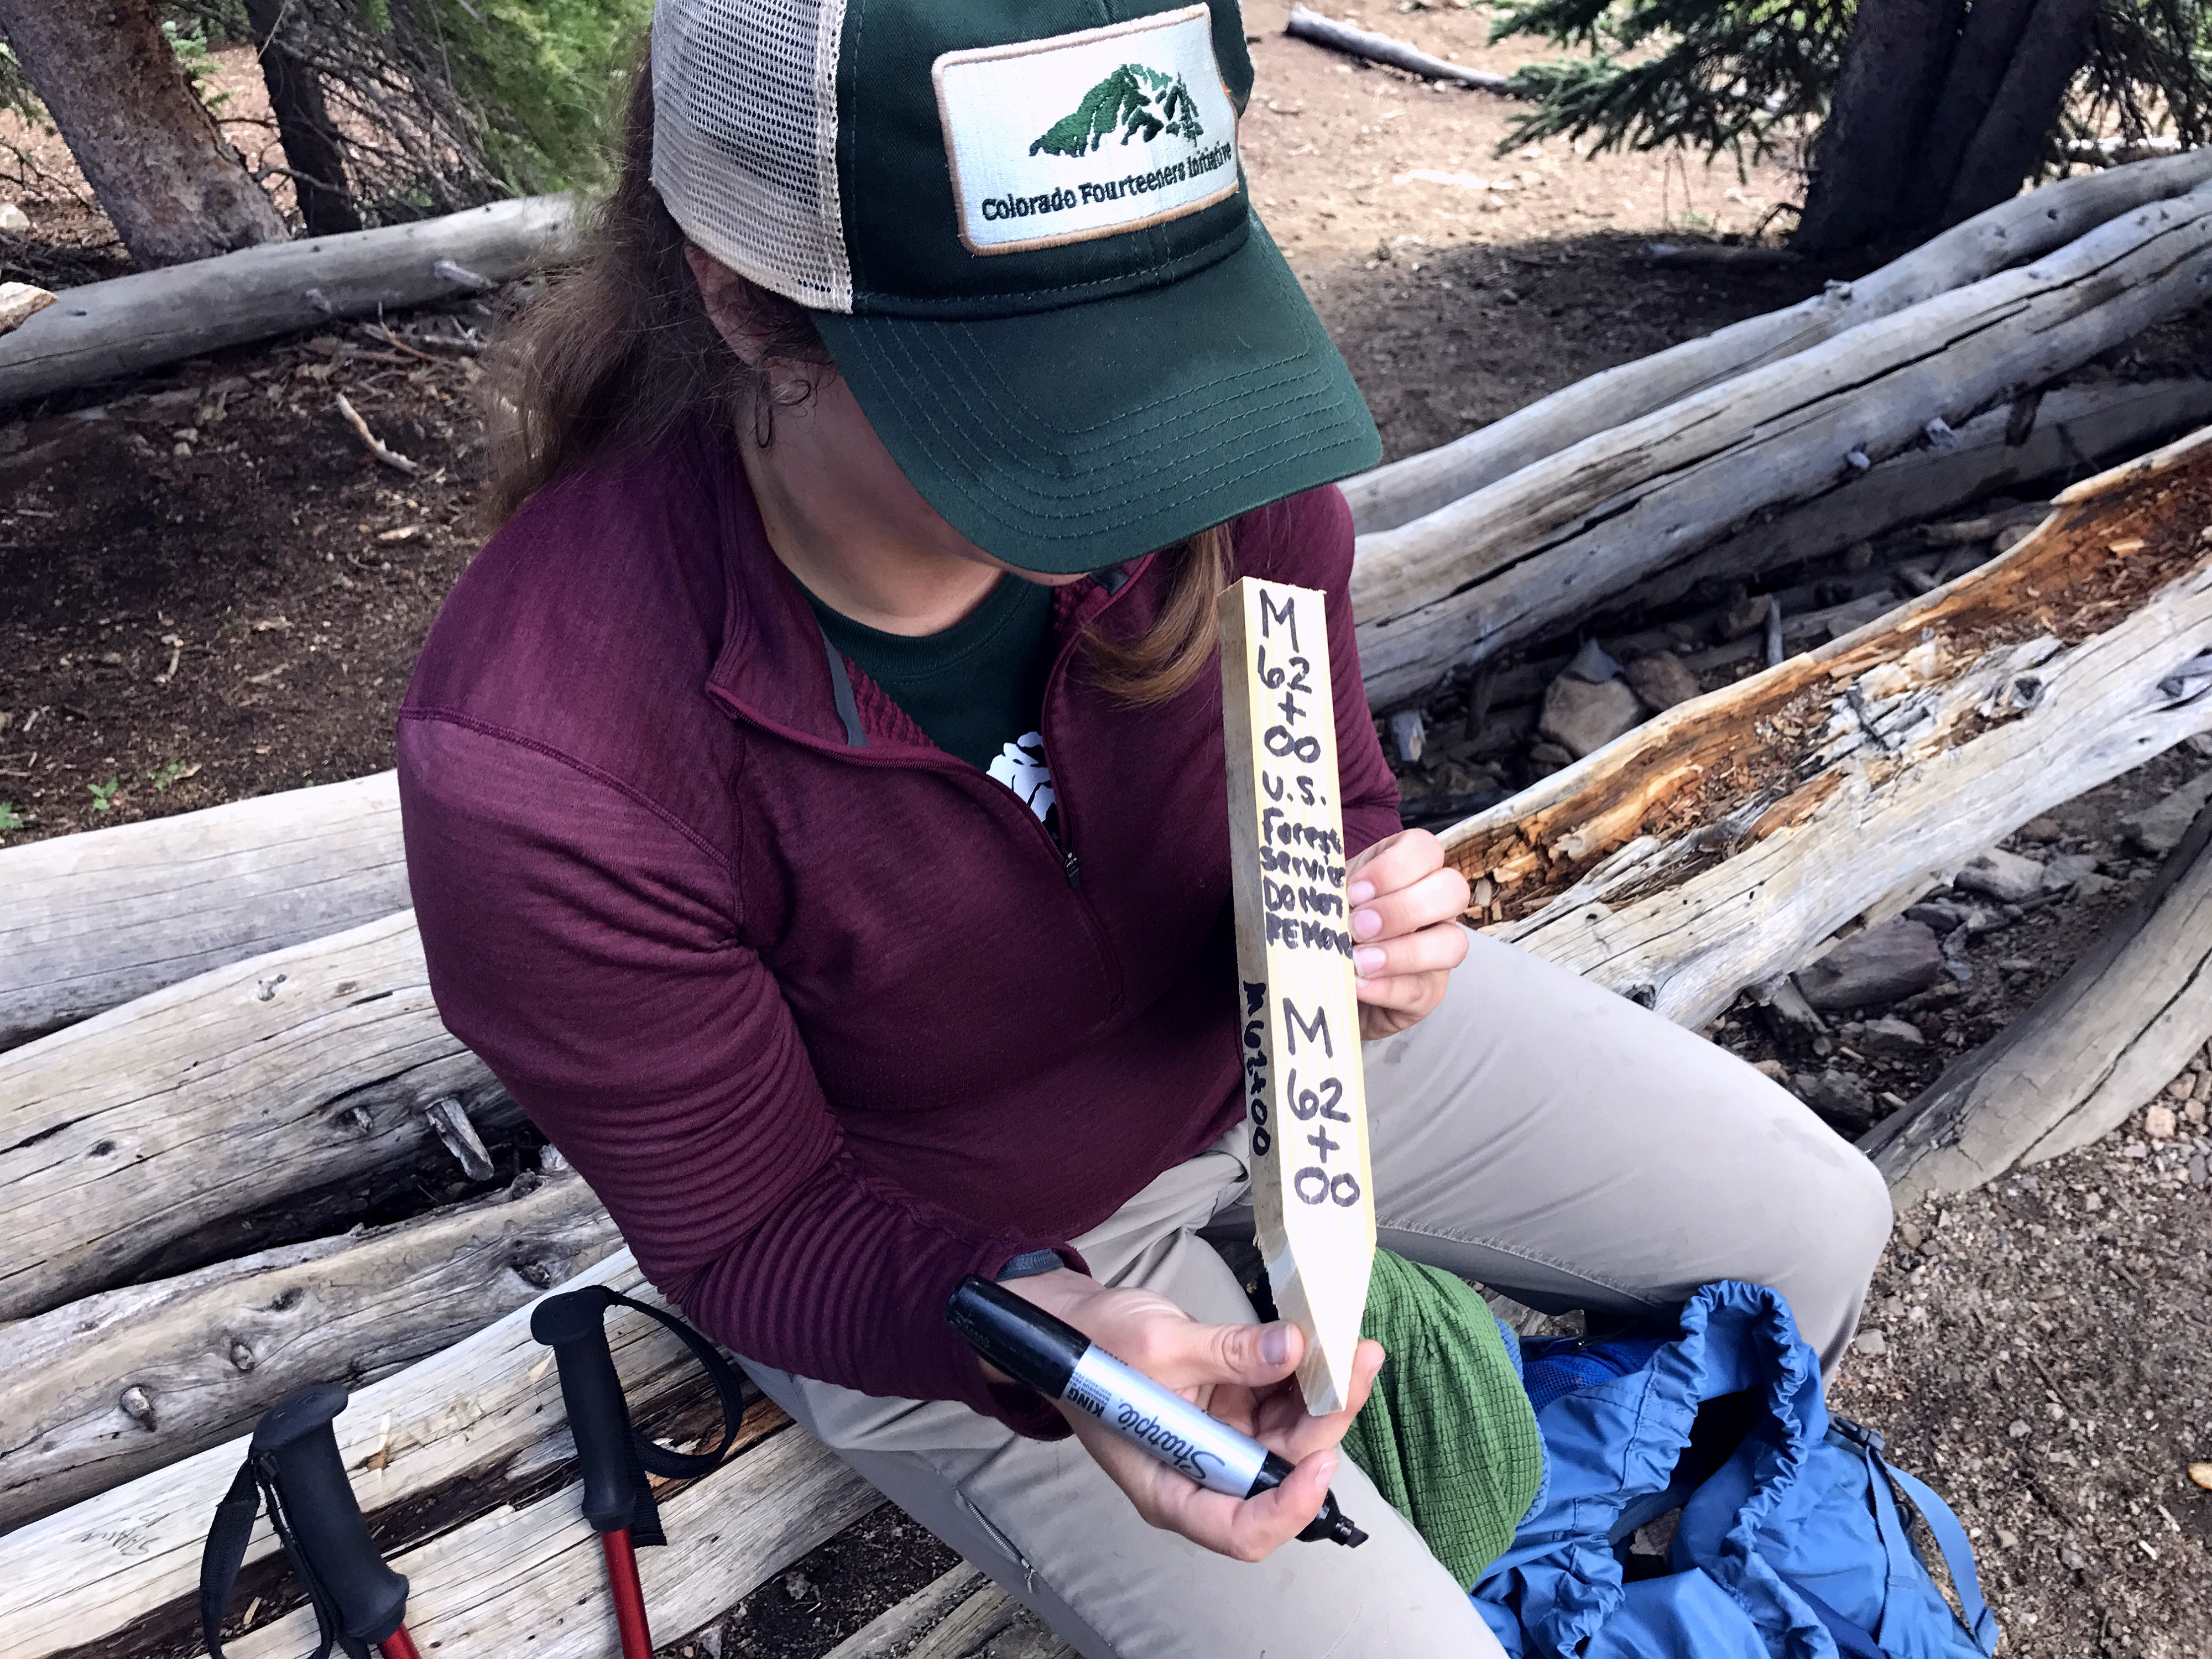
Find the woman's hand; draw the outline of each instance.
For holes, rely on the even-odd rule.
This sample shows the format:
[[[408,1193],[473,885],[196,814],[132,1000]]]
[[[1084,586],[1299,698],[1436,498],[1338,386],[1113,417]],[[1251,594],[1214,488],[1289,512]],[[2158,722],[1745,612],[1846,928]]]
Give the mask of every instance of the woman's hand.
[[[1338,1446],[1384,1360],[1379,1343],[1362,1340],[1354,1357],[1352,1394],[1346,1409],[1326,1417],[1310,1416],[1292,1376],[1303,1351],[1303,1334],[1291,1325],[1206,1325],[1164,1297],[1146,1291],[1110,1288],[1066,1268],[1006,1281],[1005,1286],[1078,1328],[1106,1351],[1270,1448],[1297,1467],[1279,1486],[1248,1499],[1206,1491],[1073,1407],[1060,1406],[1079,1440],[1148,1522],[1236,1559],[1257,1562],[1294,1537],[1316,1516],[1338,1467]]]
[[[1347,872],[1347,895],[1363,1038],[1370,1041],[1399,1034],[1418,1022],[1440,1003],[1449,973],[1468,953],[1468,935],[1457,920],[1469,902],[1469,885],[1460,873],[1445,864],[1440,842],[1428,830],[1410,830],[1383,838],[1352,861]]]

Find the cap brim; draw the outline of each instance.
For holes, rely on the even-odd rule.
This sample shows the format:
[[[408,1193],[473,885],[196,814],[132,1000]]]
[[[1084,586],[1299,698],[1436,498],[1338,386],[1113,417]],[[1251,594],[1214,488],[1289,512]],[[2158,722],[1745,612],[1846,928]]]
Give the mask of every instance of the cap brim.
[[[1198,272],[1158,288],[1052,310],[976,321],[813,313],[833,360],[889,452],[923,497],[975,545],[1018,568],[1059,574],[1095,570],[1150,552],[1265,504],[1376,465],[1382,451],[1374,423],[1349,373],[1281,255],[1255,216],[1243,247]]]

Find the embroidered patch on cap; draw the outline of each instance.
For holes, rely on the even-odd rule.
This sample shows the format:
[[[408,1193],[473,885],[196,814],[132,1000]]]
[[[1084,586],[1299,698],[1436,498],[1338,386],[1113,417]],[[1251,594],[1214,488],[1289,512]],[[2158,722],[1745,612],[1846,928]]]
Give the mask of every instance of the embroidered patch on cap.
[[[1218,71],[1207,7],[1201,4],[1104,27],[1009,46],[947,53],[935,60],[933,74],[963,244],[975,254],[994,254],[1117,234],[1194,212],[1233,194],[1238,181],[1234,109]]]

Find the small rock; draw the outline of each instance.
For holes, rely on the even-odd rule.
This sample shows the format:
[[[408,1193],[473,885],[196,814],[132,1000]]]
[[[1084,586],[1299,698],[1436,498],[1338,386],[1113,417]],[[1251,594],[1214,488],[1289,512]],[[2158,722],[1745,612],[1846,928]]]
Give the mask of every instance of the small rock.
[[[1861,540],[1852,544],[1845,550],[1842,562],[1844,571],[1851,574],[1861,574],[1870,568],[1874,561],[1875,550],[1871,540]]]
[[[2192,1098],[2195,1091],[2195,1082],[2193,1074],[2185,1073],[2171,1080],[2166,1087],[2165,1093],[2175,1101],[2185,1103]]]
[[[2154,1105],[2146,1109],[2143,1127],[2145,1135],[2152,1140],[2170,1141],[2176,1138],[2178,1132],[2178,1121],[2173,1110],[2166,1105]]]
[[[2008,1437],[2015,1440],[2027,1437],[2032,1431],[2031,1425],[2024,1419],[2015,1419],[2008,1425]]]
[[[1721,635],[1725,640],[1733,640],[1748,634],[1763,626],[1772,602],[1768,595],[1754,595],[1743,599],[1729,608],[1723,616],[1719,626]]]
[[[1879,1358],[1886,1353],[1887,1346],[1886,1334],[1881,1328],[1866,1328],[1859,1331],[1852,1340],[1851,1346],[1854,1351],[1870,1358]]]
[[[2080,901],[2100,897],[2110,892],[2115,884],[2110,878],[2101,874],[2091,872],[2078,878],[2073,885],[2073,896]]]
[[[1540,741],[1532,744],[1528,751],[1529,759],[1534,763],[1550,765],[1555,768],[1571,763],[1575,757],[1564,748],[1555,744]]]
[[[1787,1085],[1790,1075],[1786,1066],[1779,1060],[1769,1059],[1754,1061],[1753,1068],[1778,1083]]]
[[[1814,1081],[1808,1103],[1852,1127],[1870,1127],[1882,1114],[1869,1087],[1860,1079],[1847,1073],[1832,1069],[1824,1073]]]
[[[1420,762],[1425,745],[1425,731],[1422,712],[1418,708],[1399,710],[1389,716],[1389,730],[1394,747],[1401,761],[1409,765]]]
[[[2196,1462],[2189,1465],[2187,1473],[2191,1480],[2203,1490],[2212,1491],[2212,1462]]]
[[[2212,1179],[2212,1170],[2208,1170],[2207,1160],[2203,1153],[2191,1155],[2185,1166],[2187,1178],[2191,1185],[2201,1188],[2208,1185],[2208,1179]]]
[[[1564,747],[1575,759],[1586,757],[1632,729],[1644,719],[1644,706],[1635,692],[1624,680],[1613,679],[1595,684],[1569,673],[1555,679],[1547,690],[1537,728],[1540,734]]]
[[[2020,1541],[2017,1534],[2002,1527],[1996,1529],[1996,1535],[2000,1549],[2008,1552],[2017,1550]]]
[[[30,230],[30,222],[20,206],[14,203],[0,203],[0,230],[13,233],[22,233]]]
[[[2212,770],[2207,770],[2142,811],[2123,818],[2120,824],[2128,839],[2145,852],[2162,856],[2178,846],[2191,821],[2212,798]]]
[[[1586,640],[1563,672],[1587,683],[1598,684],[1620,678],[1623,672],[1620,664],[1604,651],[1595,640]]]
[[[1823,1011],[1888,1005],[1933,984],[1943,971],[1943,956],[1935,932],[1923,922],[1901,916],[1859,933],[1794,976],[1808,1005]]]
[[[1923,1241],[1924,1236],[1917,1223],[1908,1218],[1899,1220],[1898,1226],[1898,1235],[1909,1249],[1917,1250]]]
[[[1966,919],[1968,912],[1960,907],[1943,901],[1924,901],[1908,908],[1903,914],[1906,918],[1924,924],[1939,934],[1948,933],[1960,926]]]
[[[2059,1550],[2059,1559],[2061,1565],[2071,1571],[2078,1572],[2086,1571],[2090,1564],[2072,1545],[2065,1545]]]
[[[1993,848],[1967,862],[1954,878],[1954,886],[1965,890],[1978,893],[2003,903],[2017,903],[2042,891],[2045,866],[2040,861]]]
[[[2000,971],[2009,974],[2028,974],[2034,969],[2036,963],[2029,958],[2014,957],[2002,959],[1996,964]]]
[[[805,1597],[813,1589],[811,1580],[802,1572],[794,1571],[785,1575],[781,1582],[783,1589],[791,1600],[798,1601]]]
[[[1624,673],[1629,684],[1654,712],[1661,712],[1700,694],[1698,679],[1676,656],[1662,653],[1639,658],[1627,665]]]
[[[2099,860],[2093,854],[2078,853],[2058,854],[2045,865],[2042,880],[2044,891],[2057,891],[2075,887],[2082,878],[2096,872]]]
[[[2023,824],[2017,833],[2021,839],[2035,843],[2047,843],[2058,840],[2063,832],[2056,821],[2047,817],[2038,817]]]
[[[1863,1052],[1877,1055],[1900,1055],[1917,1053],[1924,1048],[1926,1040],[1918,1028],[1905,1020],[1892,1016],[1886,1016],[1868,1024],[1856,1038],[1856,1044]]]

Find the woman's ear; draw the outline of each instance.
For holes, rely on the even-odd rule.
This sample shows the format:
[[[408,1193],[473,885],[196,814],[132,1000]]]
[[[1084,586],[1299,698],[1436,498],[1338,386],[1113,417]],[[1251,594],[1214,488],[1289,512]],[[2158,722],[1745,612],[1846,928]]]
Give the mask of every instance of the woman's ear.
[[[709,321],[736,356],[749,368],[758,369],[766,353],[767,339],[754,325],[743,300],[744,279],[697,246],[687,241],[684,255],[700,291]]]

